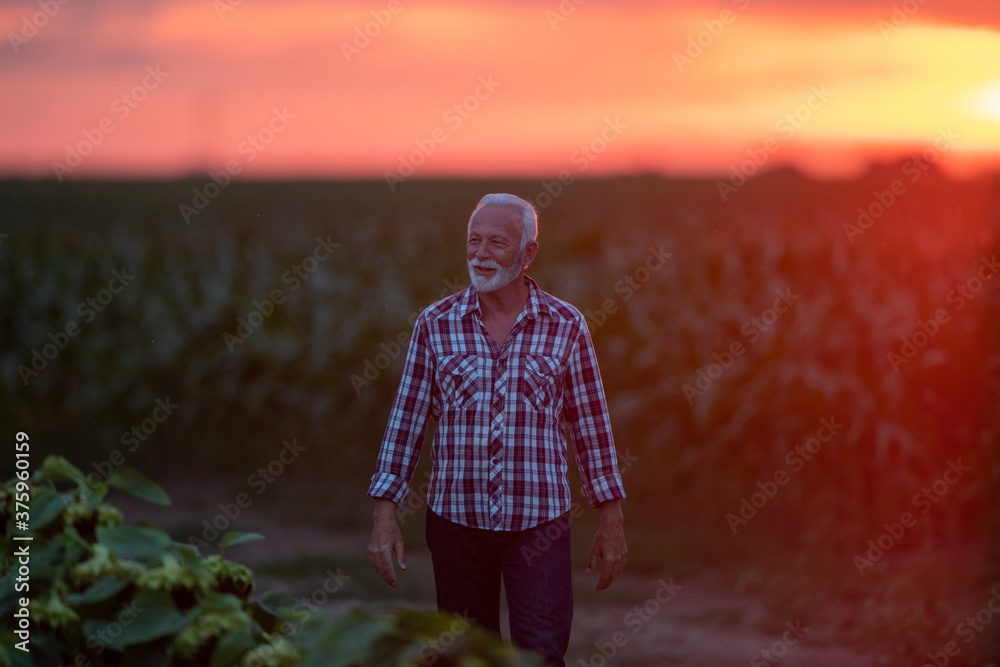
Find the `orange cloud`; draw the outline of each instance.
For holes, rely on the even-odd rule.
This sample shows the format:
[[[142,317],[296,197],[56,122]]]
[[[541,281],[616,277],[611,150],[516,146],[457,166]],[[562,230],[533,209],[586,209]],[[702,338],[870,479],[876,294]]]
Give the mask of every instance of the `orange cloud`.
[[[573,156],[600,139],[610,122],[621,130],[587,166],[588,173],[647,170],[722,173],[770,139],[781,148],[769,156],[769,166],[790,163],[824,175],[850,173],[870,160],[916,149],[949,127],[958,138],[945,161],[958,166],[992,161],[1000,144],[1000,82],[993,64],[1000,61],[1000,32],[939,22],[928,10],[893,19],[891,7],[871,4],[851,10],[729,2],[660,5],[656,3],[582,4],[566,17],[558,14],[559,3],[245,2],[220,15],[214,3],[168,1],[98,12],[81,3],[67,4],[4,68],[5,85],[19,93],[0,101],[0,169],[13,173],[51,174],[51,165],[106,117],[116,124],[77,173],[139,173],[169,175],[216,168],[239,156],[239,144],[260,130],[276,107],[295,115],[288,127],[244,172],[249,175],[384,175],[425,146],[420,175],[512,173],[548,174],[581,168]],[[114,116],[110,105],[140,82],[147,66],[160,66],[170,74],[126,119]],[[13,31],[36,4],[20,2],[0,8],[0,26]],[[487,95],[477,95],[484,79],[495,82]]]

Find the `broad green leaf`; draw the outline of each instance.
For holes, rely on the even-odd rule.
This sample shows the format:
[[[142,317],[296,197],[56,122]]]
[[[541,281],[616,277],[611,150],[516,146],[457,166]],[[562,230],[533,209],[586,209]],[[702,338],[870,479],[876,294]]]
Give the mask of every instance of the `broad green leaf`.
[[[181,566],[197,575],[200,575],[206,572],[205,561],[198,553],[197,549],[190,545],[177,542],[171,542],[169,549],[177,558]]]
[[[233,594],[211,591],[200,601],[199,608],[204,611],[233,612],[238,612],[242,610],[242,600]]]
[[[374,646],[385,636],[395,634],[395,627],[381,619],[374,619],[364,611],[355,607],[336,619],[328,627],[328,632],[310,647],[310,651],[297,667],[346,667],[357,664],[363,664]],[[311,617],[303,626],[308,626],[313,622]]]
[[[277,591],[268,591],[263,594],[258,602],[258,606],[268,613],[278,617],[291,611],[297,606],[299,606],[299,602],[287,594]]]
[[[400,607],[393,607],[392,612],[397,624],[409,634],[417,636],[434,637],[451,630],[456,621],[463,622],[458,618],[449,614],[442,614]]]
[[[172,667],[172,637],[166,637],[162,639],[140,644],[133,644],[125,647],[119,667]]]
[[[238,664],[245,652],[257,645],[247,633],[231,631],[223,636],[219,641],[211,658],[210,667],[231,667]]]
[[[277,632],[280,628],[282,621],[281,617],[270,609],[261,605],[260,601],[250,604],[248,611],[251,615],[257,628],[262,632],[271,633]]]
[[[122,490],[140,499],[156,504],[166,506],[171,504],[169,497],[165,491],[158,485],[150,480],[137,470],[127,467],[118,467],[107,481],[108,485]]]
[[[196,561],[200,562],[202,560],[196,547],[186,543],[174,541],[171,545],[174,553],[178,555],[183,562],[188,563]]]
[[[73,483],[80,484],[84,483],[84,474],[75,466],[62,456],[55,455],[51,455],[46,457],[41,468],[42,476],[52,481],[56,482]]]
[[[22,640],[12,632],[4,632],[0,634],[0,664],[9,665],[12,667],[33,667],[34,663],[31,653],[20,650],[14,646]]]
[[[37,590],[36,585],[61,579],[65,561],[67,560],[67,544],[60,540],[36,540],[30,543],[30,563],[31,591]],[[72,554],[76,555],[80,553],[78,546],[72,545]]]
[[[80,493],[84,495],[80,501],[84,503],[86,507],[93,509],[97,508],[105,498],[108,492],[108,487],[103,483],[98,483],[92,484],[88,482],[80,488]]]
[[[174,606],[168,593],[160,591],[139,590],[133,600],[112,619],[85,619],[83,628],[86,635],[95,642],[117,651],[122,651],[128,646],[147,642],[176,633],[186,625],[187,620]]]
[[[41,488],[32,494],[30,509],[30,529],[33,533],[43,528],[53,521],[72,500],[73,494],[62,495],[49,488]]]
[[[167,533],[158,527],[142,524],[129,526],[98,526],[97,531],[97,537],[99,542],[108,548],[110,552],[121,557],[141,561],[147,563],[158,563],[164,551],[170,547],[171,539]]]
[[[15,592],[16,580],[17,576],[16,569],[10,569],[0,580],[0,601],[11,601],[16,599]],[[2,604],[0,604],[0,613],[6,613]],[[5,614],[3,617],[6,618]]]
[[[74,525],[69,525],[65,526],[62,534],[68,544],[72,544],[75,545],[84,551],[90,551],[91,547],[91,543],[80,536]]]
[[[67,596],[67,600],[73,607],[91,604],[105,600],[118,593],[129,584],[125,581],[112,577],[103,577],[81,593],[72,593]]]
[[[266,539],[261,533],[247,533],[236,531],[227,531],[219,542],[220,552],[224,553],[229,547],[241,544]]]

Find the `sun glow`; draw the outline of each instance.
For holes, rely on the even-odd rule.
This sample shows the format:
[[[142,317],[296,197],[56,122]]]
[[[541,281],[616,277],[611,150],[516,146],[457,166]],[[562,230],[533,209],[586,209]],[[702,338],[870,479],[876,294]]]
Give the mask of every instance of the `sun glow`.
[[[959,101],[959,108],[972,116],[985,119],[1000,124],[1000,78],[971,91]]]

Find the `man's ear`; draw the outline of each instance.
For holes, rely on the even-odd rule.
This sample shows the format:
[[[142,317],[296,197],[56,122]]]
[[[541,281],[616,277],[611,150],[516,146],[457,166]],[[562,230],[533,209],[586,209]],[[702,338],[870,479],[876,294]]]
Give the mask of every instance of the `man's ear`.
[[[528,268],[536,257],[538,249],[538,243],[535,241],[530,241],[525,247],[524,268]]]

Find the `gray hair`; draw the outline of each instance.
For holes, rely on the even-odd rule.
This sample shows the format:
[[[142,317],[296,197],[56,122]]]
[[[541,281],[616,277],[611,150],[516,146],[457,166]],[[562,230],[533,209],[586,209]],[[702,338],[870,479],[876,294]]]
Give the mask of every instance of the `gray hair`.
[[[483,196],[470,216],[467,231],[471,226],[472,220],[480,209],[488,205],[513,206],[520,209],[522,218],[521,250],[525,248],[528,243],[537,239],[537,213],[530,203],[523,199],[514,195],[506,193],[491,193]]]

